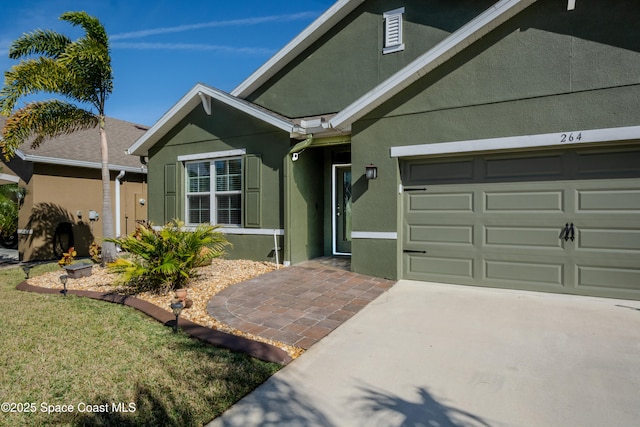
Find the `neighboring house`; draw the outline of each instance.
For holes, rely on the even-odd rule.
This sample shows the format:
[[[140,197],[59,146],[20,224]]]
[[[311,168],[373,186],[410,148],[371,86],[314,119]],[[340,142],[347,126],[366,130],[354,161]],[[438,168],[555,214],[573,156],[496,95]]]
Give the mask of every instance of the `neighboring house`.
[[[102,208],[101,156],[99,131],[95,129],[77,132],[44,142],[35,150],[28,143],[21,146],[13,159],[3,165],[3,173],[16,176],[12,180],[26,189],[26,196],[20,203],[18,248],[20,259],[26,261],[54,259],[60,257],[70,246],[74,246],[80,256],[87,256],[92,241],[101,244],[102,230],[101,214]],[[147,217],[146,208],[146,168],[137,157],[126,155],[125,150],[146,131],[147,127],[107,117],[106,125],[109,148],[109,165],[112,183],[111,192],[115,232],[122,234],[133,231],[137,221],[145,221]],[[5,118],[0,116],[0,128],[4,126]]]
[[[640,299],[640,29],[640,4],[632,0],[493,0],[341,0],[229,94],[199,83],[127,151],[149,159],[150,219],[158,224],[177,216],[192,225],[205,221],[222,224],[234,246],[230,256],[266,259],[273,248],[274,232],[289,264],[324,255],[351,255],[352,271],[383,277]],[[378,177],[369,180],[364,173],[372,165]]]

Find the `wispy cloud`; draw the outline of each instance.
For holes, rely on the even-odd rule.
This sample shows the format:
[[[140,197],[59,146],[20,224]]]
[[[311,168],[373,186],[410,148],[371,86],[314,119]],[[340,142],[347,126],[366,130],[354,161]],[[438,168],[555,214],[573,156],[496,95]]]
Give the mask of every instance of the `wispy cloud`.
[[[111,41],[141,38],[163,34],[177,33],[207,28],[231,26],[239,26],[256,25],[271,22],[288,22],[308,19],[312,19],[318,16],[317,12],[308,11],[292,14],[258,17],[218,21],[212,21],[203,23],[189,24],[171,27],[163,27],[117,34],[109,36]]]
[[[117,49],[153,50],[185,50],[208,51],[215,51],[225,53],[232,53],[250,55],[271,55],[276,52],[272,49],[252,47],[236,47],[219,45],[201,44],[177,43],[157,43],[135,42],[117,42],[112,44],[112,48]]]

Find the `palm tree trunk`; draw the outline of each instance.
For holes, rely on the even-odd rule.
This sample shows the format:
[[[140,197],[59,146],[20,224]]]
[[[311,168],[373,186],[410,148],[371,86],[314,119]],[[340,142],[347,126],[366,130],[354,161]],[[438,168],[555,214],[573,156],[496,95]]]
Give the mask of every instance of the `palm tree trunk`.
[[[108,165],[108,149],[106,132],[105,127],[105,118],[101,115],[100,120],[101,154],[101,164],[103,196],[102,218],[103,234],[103,238],[114,238],[114,231],[111,196],[110,177],[110,173]],[[102,255],[101,260],[103,265],[107,263],[115,261],[116,257],[116,251],[115,244],[111,242],[102,241]]]

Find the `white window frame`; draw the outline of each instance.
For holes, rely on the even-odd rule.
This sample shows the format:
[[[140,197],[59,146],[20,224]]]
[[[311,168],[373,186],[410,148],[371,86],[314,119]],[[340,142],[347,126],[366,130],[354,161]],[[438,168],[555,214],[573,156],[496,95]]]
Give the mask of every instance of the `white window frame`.
[[[383,13],[384,25],[384,47],[382,53],[387,54],[404,50],[405,46],[403,42],[403,15],[405,12],[405,8],[404,7]]]
[[[184,161],[185,177],[185,223],[189,226],[196,226],[200,224],[190,222],[189,207],[189,196],[203,196],[208,195],[210,199],[210,215],[209,222],[212,224],[219,224],[225,227],[237,228],[242,226],[243,205],[242,200],[243,186],[242,175],[244,166],[241,156],[221,157],[223,156],[212,156],[205,158],[198,158],[201,156],[183,156],[178,159]],[[215,163],[218,161],[229,161],[232,160],[240,160],[240,166],[241,184],[239,190],[221,191],[216,191],[216,172]],[[239,223],[235,224],[219,223],[217,218],[218,204],[218,196],[225,195],[236,195],[240,195],[240,208]],[[196,164],[199,163],[209,163],[209,192],[189,192],[189,178],[187,170],[189,164]]]

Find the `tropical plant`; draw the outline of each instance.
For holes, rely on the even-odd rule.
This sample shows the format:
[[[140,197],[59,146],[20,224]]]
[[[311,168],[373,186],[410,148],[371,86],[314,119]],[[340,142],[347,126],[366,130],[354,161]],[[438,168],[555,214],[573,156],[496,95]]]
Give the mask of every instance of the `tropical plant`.
[[[58,261],[58,265],[62,267],[72,264],[77,254],[74,247],[72,247],[67,250],[68,251],[63,253],[62,258]]]
[[[173,220],[157,230],[152,226],[139,225],[136,231],[124,237],[109,240],[115,243],[128,253],[129,257],[121,257],[108,265],[110,271],[122,274],[119,282],[143,289],[163,291],[185,287],[196,272],[196,268],[208,264],[215,258],[222,256],[225,252],[225,248],[229,243],[223,233],[216,230],[220,227],[209,224],[201,224],[192,230],[186,230],[182,221],[178,220]]]
[[[100,263],[101,259],[101,247],[94,241],[90,244],[89,250],[89,254],[92,261],[98,264]]]
[[[2,150],[5,158],[10,159],[18,148],[28,140],[34,149],[46,140],[77,131],[95,128],[99,128],[102,171],[103,205],[102,212],[104,238],[114,237],[108,160],[108,148],[105,127],[105,101],[114,89],[108,37],[100,21],[84,12],[65,12],[59,19],[84,28],[85,36],[73,41],[63,34],[48,30],[37,30],[23,35],[13,42],[9,51],[9,57],[21,61],[6,72],[4,86],[0,91],[0,113],[9,117],[2,131]],[[65,98],[42,101],[32,101],[14,112],[14,108],[19,98],[38,93],[53,93]],[[113,261],[116,257],[115,244],[103,244],[102,262]]]
[[[17,232],[18,226],[19,204],[20,200],[25,197],[25,189],[20,187],[16,184],[5,184],[0,186],[0,245],[7,247],[15,247],[17,244]]]

